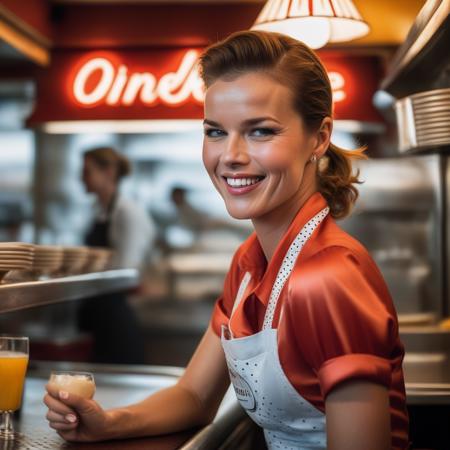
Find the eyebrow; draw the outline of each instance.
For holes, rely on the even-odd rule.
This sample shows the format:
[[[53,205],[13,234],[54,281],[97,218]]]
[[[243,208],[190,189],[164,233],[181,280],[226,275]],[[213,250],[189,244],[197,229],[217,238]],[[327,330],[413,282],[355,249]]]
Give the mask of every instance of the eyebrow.
[[[268,116],[266,117],[260,117],[248,119],[243,122],[244,127],[245,126],[250,126],[255,125],[262,122],[270,120],[275,122],[280,123],[279,121],[272,117]],[[204,119],[203,123],[204,125],[208,125],[216,127],[220,127],[221,125],[217,122],[208,119]]]

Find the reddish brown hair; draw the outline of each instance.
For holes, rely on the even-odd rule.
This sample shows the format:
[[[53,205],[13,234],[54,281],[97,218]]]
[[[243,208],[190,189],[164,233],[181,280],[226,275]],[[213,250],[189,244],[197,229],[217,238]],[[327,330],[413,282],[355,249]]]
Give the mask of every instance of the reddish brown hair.
[[[325,117],[332,117],[332,90],[326,70],[318,57],[311,49],[301,42],[282,34],[257,31],[241,31],[233,34],[226,39],[209,47],[200,58],[200,73],[207,88],[220,78],[234,77],[253,71],[261,71],[272,77],[278,82],[289,87],[293,95],[294,108],[302,118],[308,130],[317,132]],[[336,218],[342,218],[349,214],[358,196],[358,191],[354,185],[359,182],[359,170],[354,174],[352,170],[352,159],[364,159],[364,147],[354,150],[344,150],[331,143],[324,156],[319,162],[317,173],[318,188],[327,200],[331,215]]]

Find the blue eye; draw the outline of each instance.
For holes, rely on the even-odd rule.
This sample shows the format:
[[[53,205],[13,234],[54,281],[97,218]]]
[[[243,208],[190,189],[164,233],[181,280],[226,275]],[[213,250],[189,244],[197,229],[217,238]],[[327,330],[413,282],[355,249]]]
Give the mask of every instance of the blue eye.
[[[256,128],[251,130],[251,134],[254,136],[259,137],[264,137],[271,136],[275,134],[276,134],[276,130],[272,129],[273,128],[262,127],[260,128]]]
[[[213,128],[209,128],[204,130],[204,135],[211,138],[217,138],[226,135],[226,133],[222,130]]]

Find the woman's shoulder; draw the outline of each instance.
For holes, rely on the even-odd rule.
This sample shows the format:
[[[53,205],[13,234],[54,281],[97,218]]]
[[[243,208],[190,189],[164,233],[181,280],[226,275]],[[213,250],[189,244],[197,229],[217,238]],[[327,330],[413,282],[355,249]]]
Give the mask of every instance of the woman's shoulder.
[[[329,289],[335,287],[340,290],[345,285],[353,286],[357,284],[363,285],[380,293],[382,297],[389,298],[389,293],[382,275],[374,260],[362,243],[339,227],[331,217],[324,225],[305,252],[301,254],[296,263],[290,281],[290,290],[298,294],[313,290],[316,293],[326,286]]]
[[[359,266],[364,269],[367,264],[371,268],[376,265],[367,249],[361,242],[341,228],[332,217],[327,217],[316,236],[307,244],[298,261],[297,269],[307,268],[308,262],[315,263],[318,259],[322,262],[330,261],[329,263],[335,261],[339,263],[343,259],[351,259],[358,262]]]

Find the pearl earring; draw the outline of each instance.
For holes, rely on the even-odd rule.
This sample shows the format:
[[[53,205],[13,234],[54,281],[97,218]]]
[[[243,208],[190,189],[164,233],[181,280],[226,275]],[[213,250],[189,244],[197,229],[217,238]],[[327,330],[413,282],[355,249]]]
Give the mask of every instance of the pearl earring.
[[[316,154],[312,154],[311,158],[310,159],[311,162],[314,163],[317,161],[317,156]]]

